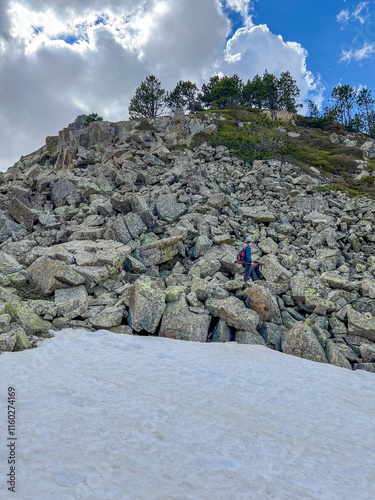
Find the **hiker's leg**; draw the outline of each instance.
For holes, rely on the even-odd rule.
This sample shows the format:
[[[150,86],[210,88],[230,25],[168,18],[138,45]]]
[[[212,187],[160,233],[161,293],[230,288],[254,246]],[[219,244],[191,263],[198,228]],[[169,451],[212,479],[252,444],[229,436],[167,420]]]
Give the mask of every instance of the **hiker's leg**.
[[[257,263],[253,266],[254,274],[257,277],[254,279],[259,280],[263,277],[263,276],[261,272],[260,271],[260,265],[261,264]]]
[[[251,264],[245,264],[245,268],[244,279],[245,282],[248,281],[252,267]]]
[[[253,282],[254,281],[255,281],[259,279],[257,276],[255,271],[252,265],[250,267],[250,276]]]

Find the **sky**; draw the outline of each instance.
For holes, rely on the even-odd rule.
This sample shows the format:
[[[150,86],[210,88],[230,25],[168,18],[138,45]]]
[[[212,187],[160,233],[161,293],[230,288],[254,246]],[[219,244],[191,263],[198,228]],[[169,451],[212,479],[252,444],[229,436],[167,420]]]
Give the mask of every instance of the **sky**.
[[[206,500],[298,500],[373,500],[375,496],[375,397],[374,374],[360,370],[354,371],[291,356],[257,345],[240,345],[236,343],[198,343],[154,337],[123,335],[102,331],[63,330],[37,348],[14,353],[3,352],[0,357],[0,420],[2,424],[0,455],[0,485],[2,500],[163,500],[167,499]],[[5,423],[13,406],[16,414],[15,429],[8,429]],[[7,490],[7,475],[13,465],[15,492]]]
[[[129,102],[139,84],[147,75],[154,74],[166,90],[172,90],[180,79],[191,80],[200,87],[213,74],[239,75],[244,81],[267,70],[277,76],[283,71],[289,70],[300,88],[302,104],[311,98],[320,106],[326,105],[334,85],[347,83],[358,88],[366,86],[375,93],[375,1],[328,0],[126,0],[1,0],[0,9],[0,170],[4,171],[21,157],[43,146],[46,135],[53,135],[73,121],[78,114],[96,112],[111,122],[127,119]]]

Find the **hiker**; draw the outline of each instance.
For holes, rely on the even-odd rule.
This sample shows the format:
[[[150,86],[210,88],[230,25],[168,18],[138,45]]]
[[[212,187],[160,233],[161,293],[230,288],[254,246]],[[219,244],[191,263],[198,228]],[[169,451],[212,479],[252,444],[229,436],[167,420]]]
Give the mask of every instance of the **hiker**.
[[[254,242],[252,237],[246,238],[245,257],[244,268],[245,266],[244,280],[246,283],[249,279],[249,277],[254,281],[259,280],[263,277],[259,270],[260,264],[252,261],[251,252],[251,248]]]

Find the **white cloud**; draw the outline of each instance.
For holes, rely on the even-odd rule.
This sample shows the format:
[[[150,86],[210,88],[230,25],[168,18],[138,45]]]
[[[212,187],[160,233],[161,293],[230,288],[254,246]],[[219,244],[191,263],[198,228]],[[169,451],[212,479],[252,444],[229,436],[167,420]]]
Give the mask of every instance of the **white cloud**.
[[[351,49],[342,51],[342,56],[339,62],[350,62],[353,60],[360,61],[371,58],[375,53],[375,42],[370,43],[364,42],[363,46],[358,49]]]
[[[166,89],[172,89],[179,79],[190,79],[199,86],[215,73],[239,74],[244,80],[265,69],[275,73],[289,69],[296,79],[304,97],[316,84],[313,77],[306,69],[306,51],[296,42],[287,42],[273,34],[264,26],[252,26],[250,14],[252,2],[247,0],[225,0],[228,7],[242,15],[245,27],[238,31],[226,45],[231,23],[221,8],[222,0],[147,0],[84,0],[2,0],[0,8],[0,120],[3,125],[0,137],[0,170],[5,170],[22,155],[32,152],[43,144],[45,136],[55,134],[81,113],[97,112],[107,119],[115,121],[127,118],[129,101],[136,88],[148,74],[156,74]]]
[[[350,13],[348,9],[344,9],[346,10],[342,10],[336,17],[337,22],[344,23],[344,24],[348,22],[350,18]]]
[[[289,70],[295,80],[301,91],[301,99],[306,99],[311,91],[316,90],[318,86],[315,78],[307,69],[306,65],[307,51],[298,42],[285,42],[281,36],[273,34],[266,25],[261,25],[248,28],[242,28],[238,30],[232,38],[228,41],[225,53],[225,62],[221,67],[222,71],[231,75],[237,73],[241,78],[246,79],[251,78],[257,74],[262,75],[266,69],[277,76],[282,72]]]
[[[358,4],[358,5],[352,14],[354,19],[359,21],[362,25],[363,24],[371,17],[371,14],[369,8],[369,3],[368,1],[366,2],[362,2]]]
[[[347,24],[350,20],[354,21],[358,21],[362,24],[365,24],[371,17],[371,13],[369,5],[370,1],[364,1],[366,2],[361,2],[354,8],[352,12],[347,9],[342,10],[336,17],[337,22]]]

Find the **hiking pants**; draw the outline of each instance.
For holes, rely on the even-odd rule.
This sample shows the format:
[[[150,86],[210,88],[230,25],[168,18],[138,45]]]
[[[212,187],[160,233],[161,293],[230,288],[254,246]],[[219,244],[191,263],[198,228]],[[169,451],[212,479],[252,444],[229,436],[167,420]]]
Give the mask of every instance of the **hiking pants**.
[[[245,282],[249,280],[249,276],[253,281],[259,280],[260,278],[257,273],[256,271],[259,269],[259,264],[258,264],[254,266],[251,264],[245,264],[245,269],[244,280]]]

